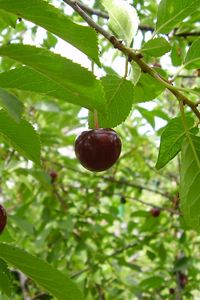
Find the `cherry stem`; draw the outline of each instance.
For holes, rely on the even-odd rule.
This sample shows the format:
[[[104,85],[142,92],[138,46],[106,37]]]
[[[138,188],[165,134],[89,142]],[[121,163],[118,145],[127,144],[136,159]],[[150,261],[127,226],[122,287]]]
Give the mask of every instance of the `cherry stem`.
[[[94,110],[94,125],[95,129],[98,129],[99,127],[98,114],[96,110]]]

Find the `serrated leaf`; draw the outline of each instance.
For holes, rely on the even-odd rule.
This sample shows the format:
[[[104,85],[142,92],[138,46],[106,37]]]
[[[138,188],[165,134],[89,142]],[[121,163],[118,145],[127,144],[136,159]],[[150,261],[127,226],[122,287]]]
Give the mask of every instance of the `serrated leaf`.
[[[0,88],[0,106],[5,109],[10,116],[11,117],[17,122],[19,122],[20,119],[24,108],[23,105],[23,104],[17,97],[5,90]]]
[[[0,290],[1,292],[9,297],[11,296],[12,286],[11,278],[10,277],[10,273],[8,269],[7,265],[1,258],[0,260]]]
[[[38,136],[35,131],[31,124],[30,124],[26,121],[22,119],[21,119],[19,123],[16,123],[7,113],[2,110],[0,112],[0,137],[2,138],[11,145],[22,155],[31,160],[37,164],[40,165],[40,142]]]
[[[196,230],[200,232],[200,196],[199,192],[200,176],[200,137],[190,135],[192,143],[192,147],[187,137],[184,142],[182,147],[181,170],[180,195],[180,207],[185,221],[187,225]]]
[[[157,170],[163,167],[172,159],[176,156],[181,149],[183,141],[185,137],[185,129],[184,129],[181,117],[177,117],[169,121],[162,133],[160,143],[159,152],[157,161],[156,166]],[[187,117],[187,125],[189,129],[193,127],[194,121],[191,117]]]
[[[97,35],[94,29],[84,26],[79,25],[72,22],[69,17],[65,16],[62,11],[49,4],[45,1],[41,0],[29,0],[28,5],[26,0],[8,0],[0,0],[0,8],[8,12],[15,14],[20,17],[36,24],[55,34],[56,35],[74,46],[83,52],[93,60],[99,65],[98,50]]]
[[[161,33],[166,34],[168,33],[187,17],[194,13],[199,7],[199,0],[175,0],[177,1],[171,0],[161,0],[160,5],[159,3],[157,18],[156,29],[156,33]]]
[[[32,68],[42,74],[38,74],[26,69],[26,73],[28,73],[27,84],[30,88],[30,80],[33,79],[34,85],[37,80],[40,87],[46,83],[48,86],[48,92],[54,93],[56,88],[58,95],[64,94],[66,89],[66,92],[70,103],[75,99],[76,105],[80,97],[79,103],[84,102],[87,107],[94,108],[103,113],[105,113],[105,102],[103,89],[99,80],[97,80],[93,73],[70,60],[53,53],[43,48],[38,48],[33,46],[18,44],[14,44],[0,47],[0,56],[5,56],[16,60]],[[26,87],[26,80],[24,77],[24,84]],[[43,86],[43,91],[47,90],[47,88]],[[23,78],[23,72],[19,71]],[[36,74],[36,78],[34,81],[34,74]],[[58,92],[60,87],[62,92]]]
[[[196,69],[200,68],[200,38],[193,42],[193,43],[189,49],[186,56],[184,66],[187,69]]]
[[[6,273],[5,273],[0,270],[0,291],[2,291],[2,293],[7,295],[9,298],[11,295],[12,287],[11,282]]]
[[[191,266],[192,262],[192,261],[191,257],[181,257],[183,258],[179,258],[175,263],[174,268],[174,272],[183,271],[187,269]]]
[[[119,38],[123,39],[127,44],[129,47],[137,31],[139,23],[139,20],[135,8],[123,0],[103,0],[102,2],[109,14],[109,25],[112,30],[117,34]]]
[[[153,128],[155,128],[155,123],[154,116],[152,112],[145,109],[145,108],[137,106],[136,108],[140,113],[147,121],[152,127]]]
[[[155,79],[148,74],[144,73],[142,73],[138,82],[134,89],[134,103],[149,101],[154,99],[164,91],[165,87]]]
[[[79,93],[74,93],[71,90],[61,86],[59,84],[38,72],[30,68],[26,67],[22,67],[11,70],[7,72],[0,73],[0,87],[7,88],[13,88],[18,90],[22,90],[36,93],[47,96],[50,96],[60,100],[84,107],[90,110],[95,110],[100,111],[105,110],[105,102],[103,107],[102,101],[105,101],[103,95],[103,99],[99,99],[100,101],[94,97],[89,100],[85,97],[80,97]]]
[[[72,300],[76,299],[83,300],[83,297],[79,289],[72,280],[71,280],[65,275],[60,272],[47,263],[36,257],[31,255],[24,251],[16,247],[11,246],[7,244],[0,243],[0,257],[16,268],[22,271],[26,275],[47,291],[54,296],[57,300]]]
[[[140,285],[139,286],[144,289],[146,290],[147,288],[147,290],[153,288],[151,289],[156,289],[160,287],[161,287],[164,282],[164,279],[162,277],[158,276],[154,276],[143,280],[144,281],[140,282]]]
[[[107,103],[107,118],[103,118],[102,116],[99,116],[99,119],[100,127],[115,127],[125,121],[131,110],[133,102],[133,86],[130,81],[126,80],[126,79],[115,76],[114,76],[109,75],[103,78],[102,79],[102,83],[105,91]]]
[[[138,82],[140,78],[141,74],[141,69],[138,64],[133,61],[131,63],[131,79],[134,85],[136,85]]]
[[[3,10],[0,10],[0,21],[6,25],[4,26],[10,26],[14,28],[15,28],[17,19],[17,16],[14,15],[10,13]]]
[[[170,51],[171,47],[170,45],[165,38],[161,37],[157,38],[155,38],[150,40],[143,44],[143,46],[141,50],[142,53],[145,54],[155,57],[159,57]]]

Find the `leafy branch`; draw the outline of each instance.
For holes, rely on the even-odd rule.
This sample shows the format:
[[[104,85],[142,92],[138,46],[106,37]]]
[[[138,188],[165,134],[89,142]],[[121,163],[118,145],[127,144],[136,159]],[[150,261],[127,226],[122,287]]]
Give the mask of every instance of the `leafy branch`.
[[[174,86],[171,82],[167,80],[152,68],[142,59],[142,55],[141,54],[136,52],[132,49],[127,47],[119,40],[112,34],[107,31],[99,25],[79,6],[79,2],[72,0],[62,0],[74,9],[87,23],[99,33],[103,35],[109,42],[111,42],[114,47],[115,48],[119,50],[123,53],[128,57],[129,61],[134,61],[139,65],[141,69],[144,73],[148,73],[150,75],[158,81],[164,86],[177,98],[180,103],[181,100],[184,104],[188,105],[198,118],[200,121],[200,113],[198,109],[197,108],[196,103],[194,103],[178,90],[179,88]]]
[[[107,19],[109,19],[109,15],[105,12],[98,9],[93,8],[86,5],[80,1],[76,1],[76,2],[80,8],[86,12],[91,15],[95,15],[102,18]],[[200,32],[190,32],[176,33],[176,30],[173,35],[179,37],[197,36],[200,36]],[[148,31],[153,32],[154,30],[154,28],[150,26],[141,24],[139,26],[139,30],[144,31]]]

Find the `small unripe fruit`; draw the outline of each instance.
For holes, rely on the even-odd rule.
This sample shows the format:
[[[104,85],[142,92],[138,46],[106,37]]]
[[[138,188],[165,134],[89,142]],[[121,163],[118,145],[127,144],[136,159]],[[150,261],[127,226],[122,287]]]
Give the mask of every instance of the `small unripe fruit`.
[[[0,207],[0,234],[2,233],[6,225],[7,221],[7,215],[5,210],[3,206],[1,204]]]
[[[91,171],[97,172],[104,171],[112,167],[119,157],[121,152],[121,141],[119,137],[115,131],[109,128],[104,129],[100,128],[82,132],[78,137],[75,142],[75,151],[76,155],[82,166]]]
[[[158,217],[159,216],[161,211],[159,210],[161,209],[154,207],[156,208],[152,208],[150,212],[153,217]]]

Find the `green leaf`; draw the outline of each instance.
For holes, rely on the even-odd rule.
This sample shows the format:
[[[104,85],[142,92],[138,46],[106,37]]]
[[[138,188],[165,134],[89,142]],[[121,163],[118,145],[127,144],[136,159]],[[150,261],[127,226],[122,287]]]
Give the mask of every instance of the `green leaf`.
[[[80,291],[73,281],[68,278],[68,277],[52,267],[52,266],[38,258],[29,254],[26,252],[16,247],[11,246],[7,244],[0,243],[0,257],[16,268],[22,271],[26,275],[51,294],[59,300],[72,300],[76,299],[83,300],[83,297]]]
[[[190,135],[192,143],[192,147],[188,139],[185,139],[182,148],[181,171],[180,195],[180,207],[183,214],[184,219],[188,226],[200,232],[200,196],[199,192],[200,174],[200,137]]]
[[[40,26],[53,33],[64,40],[71,44],[83,52],[89,57],[93,60],[100,66],[98,55],[97,35],[94,29],[84,26],[79,25],[72,22],[69,17],[65,16],[62,11],[56,8],[49,4],[45,1],[41,0],[29,0],[28,5],[26,0],[17,0],[19,1],[11,0],[0,0],[0,8],[8,12],[13,13],[22,18],[30,21]]]
[[[97,80],[93,73],[82,67],[78,64],[72,62],[72,61],[51,52],[43,48],[38,48],[33,46],[18,44],[11,45],[0,47],[0,56],[4,56],[9,57],[29,66],[38,72],[44,75],[45,79],[36,73],[36,79],[33,79],[34,73],[26,69],[25,71],[28,73],[29,77],[27,78],[28,86],[31,86],[30,82],[32,78],[34,83],[32,86],[38,81],[39,86],[44,85],[46,82],[48,85],[48,90],[53,93],[60,88],[62,92],[58,92],[60,96],[66,91],[70,103],[74,99],[82,98],[79,102],[85,103],[85,106],[90,106],[91,109],[95,107],[99,112],[105,113],[105,102],[103,89],[99,80]],[[26,78],[24,78],[24,84],[26,87]],[[43,86],[44,92],[47,88]],[[42,82],[39,82],[41,78]],[[72,99],[69,97],[72,96]]]
[[[194,13],[199,7],[199,0],[175,0],[177,1],[171,0],[161,0],[160,5],[159,3],[157,18],[156,29],[156,33],[161,33],[166,34],[168,33],[187,17]]]
[[[142,53],[145,54],[155,57],[159,57],[170,51],[171,47],[170,45],[165,38],[161,37],[157,38],[155,38],[150,40],[143,44],[143,46],[141,50]]]
[[[0,291],[3,291],[1,292],[9,297],[11,296],[12,286],[10,275],[10,273],[8,269],[7,265],[4,261],[0,259]]]
[[[88,96],[82,97],[77,93],[75,93],[69,89],[60,86],[59,84],[36,71],[27,67],[22,67],[11,70],[7,72],[0,73],[0,87],[7,88],[11,88],[42,94],[40,95],[50,96],[60,100],[84,107],[90,110],[94,110],[95,109],[99,111],[105,111],[105,102],[103,106],[104,95],[102,99],[93,97],[91,97],[89,101],[87,97]]]
[[[159,152],[157,161],[156,166],[157,170],[163,167],[172,159],[176,156],[181,149],[183,141],[185,137],[185,130],[183,126],[181,117],[177,117],[169,121],[162,133],[161,138]],[[187,117],[187,125],[189,129],[193,127],[194,121],[191,117]]]
[[[155,128],[155,123],[154,116],[152,112],[145,109],[145,108],[137,106],[136,108],[140,113],[147,121],[152,127],[153,128]]]
[[[200,68],[200,38],[193,42],[193,43],[189,49],[187,53],[185,61],[184,66],[186,69],[196,69]]]
[[[11,296],[12,287],[11,282],[9,278],[5,273],[1,271],[1,268],[0,271],[0,291],[5,294],[9,297]]]
[[[174,272],[183,271],[187,269],[192,265],[192,261],[191,257],[183,257],[179,259],[178,259],[175,264],[174,267]]]
[[[139,23],[139,20],[135,8],[123,0],[103,0],[102,2],[109,14],[109,25],[113,32],[115,32],[118,36],[120,38],[127,42],[126,43],[129,47],[137,31]]]
[[[17,97],[3,89],[0,88],[0,106],[5,109],[10,116],[11,117],[17,122],[19,122],[24,108],[22,103]]]
[[[130,112],[132,108],[133,100],[133,86],[130,81],[126,80],[123,78],[119,78],[115,76],[109,75],[103,78],[102,79],[102,83],[105,91],[108,109],[107,118],[103,118],[102,116],[99,116],[99,121],[100,127],[115,127],[120,124],[126,119]]]
[[[141,69],[139,65],[133,61],[131,63],[131,80],[135,86],[137,84],[140,78],[141,74]]]
[[[158,276],[154,276],[143,280],[144,281],[140,282],[140,287],[142,287],[144,289],[156,289],[160,287],[161,287],[164,282],[164,279],[162,277]]]
[[[19,123],[16,123],[7,113],[2,110],[0,112],[0,135],[4,140],[8,142],[21,154],[27,158],[31,160],[37,164],[40,165],[40,142],[38,136],[35,131],[33,127],[26,121],[22,119],[21,119]]]
[[[4,11],[5,10],[0,10],[0,23],[1,21],[3,25],[4,23],[6,28],[6,26],[10,26],[14,28],[15,28],[17,19],[18,18],[14,15]]]
[[[136,103],[148,101],[155,99],[156,97],[162,93],[165,88],[162,84],[148,74],[144,73],[142,73],[138,82],[134,89],[134,103]]]
[[[185,40],[180,40],[180,39],[178,40],[174,40],[173,43],[171,54],[171,59],[174,66],[178,66],[182,65],[183,60],[184,62],[185,56],[186,44]]]

